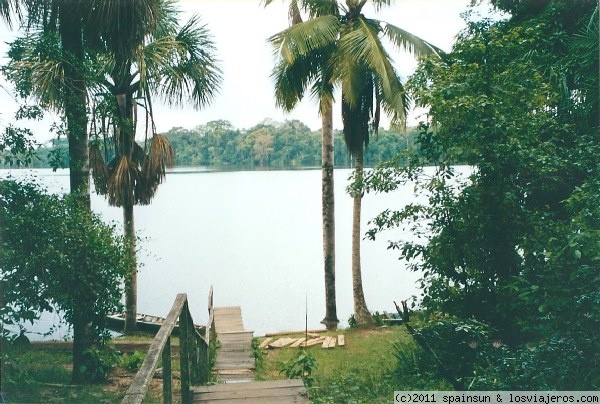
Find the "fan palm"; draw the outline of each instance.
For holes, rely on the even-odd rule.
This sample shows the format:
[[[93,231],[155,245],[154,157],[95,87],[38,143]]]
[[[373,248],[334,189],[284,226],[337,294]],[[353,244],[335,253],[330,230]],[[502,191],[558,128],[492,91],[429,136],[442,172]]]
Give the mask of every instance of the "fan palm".
[[[92,2],[59,0],[47,1],[38,1],[0,0],[0,13],[8,22],[13,15],[21,20],[26,18],[28,28],[39,29],[38,39],[43,39],[45,44],[53,41],[55,54],[51,55],[44,54],[50,49],[35,49],[13,51],[13,56],[17,55],[17,59],[7,71],[15,77],[32,72],[39,73],[33,82],[13,80],[22,94],[31,94],[39,99],[43,99],[45,106],[64,114],[66,119],[69,147],[70,169],[70,189],[72,194],[77,195],[81,204],[90,210],[89,185],[89,166],[87,120],[87,86],[83,68],[84,54],[83,28],[91,13]],[[73,321],[73,383],[85,381],[86,357],[85,352],[93,344],[93,337],[89,323],[93,313],[89,313],[85,307],[76,306]],[[82,271],[86,268],[82,262]],[[26,40],[31,40],[35,34]],[[52,68],[47,70],[43,66]]]
[[[355,167],[355,190],[353,194],[352,268],[354,306],[354,315],[358,325],[370,325],[373,321],[366,304],[363,292],[360,253],[360,222],[362,197],[363,155],[371,134],[378,129],[381,110],[391,117],[392,125],[400,125],[404,123],[408,105],[408,101],[401,81],[382,42],[382,37],[389,39],[394,46],[418,56],[442,53],[439,49],[402,29],[380,21],[366,18],[361,12],[368,0],[347,0],[343,3],[334,1],[315,1],[299,3],[312,5],[322,12],[305,22],[296,24],[269,39],[277,50],[278,60],[274,73],[277,100],[300,100],[309,85],[313,84],[313,93],[319,95],[318,88],[324,82],[329,86],[335,84],[341,88],[341,101],[345,143],[354,159]],[[390,4],[392,0],[371,0],[376,9]]]
[[[221,80],[221,75],[214,56],[214,46],[206,27],[199,25],[199,19],[195,16],[181,28],[177,22],[177,13],[171,0],[141,0],[135,8],[128,2],[113,0],[101,2],[99,15],[112,16],[97,25],[100,29],[99,38],[107,56],[105,80],[102,84],[108,90],[108,94],[102,94],[97,111],[101,129],[95,134],[107,141],[101,143],[109,146],[102,153],[99,142],[93,142],[90,148],[92,171],[97,191],[107,196],[110,205],[122,207],[124,216],[124,234],[130,245],[132,258],[135,257],[135,236],[133,208],[135,204],[149,204],[158,186],[164,179],[167,167],[172,166],[174,159],[174,152],[167,138],[156,133],[152,109],[152,95],[157,95],[173,106],[189,102],[199,108],[210,102],[216,93]],[[137,270],[134,259],[126,294],[126,312],[125,333],[135,331],[137,299]],[[137,106],[146,109],[146,120],[144,145],[140,146],[136,141],[137,123]],[[144,12],[143,7],[151,8],[151,12]],[[154,17],[150,21],[146,19],[148,15]]]

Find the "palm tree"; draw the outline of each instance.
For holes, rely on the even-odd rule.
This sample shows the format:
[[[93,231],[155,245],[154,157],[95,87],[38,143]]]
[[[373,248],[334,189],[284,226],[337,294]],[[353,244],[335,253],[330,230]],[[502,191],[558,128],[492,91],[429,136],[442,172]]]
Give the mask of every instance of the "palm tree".
[[[393,25],[365,17],[361,12],[368,0],[347,0],[343,3],[330,1],[314,1],[318,3],[330,5],[335,2],[338,11],[320,15],[304,23],[299,23],[272,37],[271,42],[278,48],[279,62],[277,70],[285,73],[275,78],[301,95],[309,82],[316,77],[315,66],[324,65],[331,70],[331,82],[342,88],[341,100],[345,142],[355,162],[355,184],[353,194],[352,267],[354,314],[357,324],[365,326],[371,325],[373,321],[366,304],[363,291],[360,252],[360,223],[362,196],[363,154],[371,133],[377,133],[381,109],[390,116],[393,125],[403,125],[408,107],[408,101],[400,78],[392,65],[391,60],[380,39],[387,37],[396,48],[403,49],[417,56],[442,53],[439,49],[417,37]],[[390,4],[392,0],[371,0],[376,9]]]
[[[64,114],[66,119],[70,164],[70,190],[85,208],[90,209],[88,138],[87,127],[87,81],[83,72],[84,48],[83,29],[90,14],[91,2],[79,1],[75,2],[66,0],[38,1],[0,0],[0,14],[9,21],[11,14],[17,16],[19,20],[27,19],[27,28],[41,29],[37,38],[47,40],[58,38],[59,55],[54,55],[54,59],[40,53],[25,55],[28,51],[23,52],[24,59],[14,64],[16,70],[23,68],[28,72],[35,71],[34,65],[43,69],[37,69],[38,74],[32,82],[32,88],[28,90],[35,97],[43,101],[46,107]],[[85,382],[86,355],[85,351],[91,347],[94,339],[90,327],[90,314],[84,307],[75,307],[73,322],[73,383]],[[52,68],[45,70],[43,66]],[[14,80],[18,86],[22,84]],[[86,267],[82,262],[82,270]]]
[[[124,223],[124,234],[131,248],[132,266],[126,294],[126,310],[125,333],[132,333],[136,327],[137,297],[137,267],[135,259],[136,248],[134,222],[134,204],[149,204],[158,186],[165,179],[166,168],[173,165],[174,152],[167,138],[156,133],[152,109],[152,95],[158,95],[171,105],[180,105],[187,101],[197,107],[205,106],[215,96],[221,80],[221,75],[214,56],[214,44],[205,26],[200,26],[198,17],[194,17],[181,28],[176,21],[177,13],[171,0],[148,0],[139,6],[153,9],[150,13],[132,6],[127,2],[112,0],[101,3],[99,14],[112,17],[96,25],[100,28],[99,36],[107,57],[105,79],[102,87],[108,89],[108,99],[102,94],[98,110],[99,125],[95,126],[97,136],[103,138],[103,142],[94,142],[90,148],[92,171],[97,191],[107,196],[110,205],[123,207]],[[146,109],[145,139],[143,148],[136,142],[137,120],[137,106]],[[111,145],[101,151],[100,144]],[[154,16],[151,21],[146,20],[147,15]]]
[[[325,318],[321,322],[329,329],[335,329],[339,321],[337,317],[335,280],[335,231],[334,186],[334,151],[333,128],[333,89],[332,70],[327,62],[328,58],[333,52],[334,48],[330,47],[298,58],[292,63],[279,53],[277,63],[272,75],[275,81],[275,95],[277,105],[287,111],[292,111],[302,99],[306,90],[310,87],[312,93],[319,101],[319,112],[322,122],[322,211],[323,245],[326,309]],[[291,26],[290,31],[304,27],[300,12],[300,8],[308,11],[310,19],[332,14],[337,17],[337,8],[333,2],[327,3],[320,1],[300,0],[302,1],[290,0],[289,14]],[[281,48],[282,36],[279,34],[269,38],[277,51]],[[274,0],[266,0],[264,5],[268,5]]]

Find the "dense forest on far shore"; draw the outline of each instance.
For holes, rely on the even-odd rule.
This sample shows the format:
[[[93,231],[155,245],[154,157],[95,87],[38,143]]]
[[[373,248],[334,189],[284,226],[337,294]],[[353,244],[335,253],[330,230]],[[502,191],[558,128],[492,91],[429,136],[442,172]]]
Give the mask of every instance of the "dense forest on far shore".
[[[174,127],[163,134],[171,141],[176,153],[175,166],[234,166],[284,168],[293,167],[312,167],[321,165],[321,131],[312,131],[303,123],[297,120],[289,120],[278,122],[268,119],[248,129],[237,129],[230,122],[222,120],[212,121],[192,129]],[[407,128],[406,131],[380,129],[377,135],[373,136],[365,153],[365,164],[369,167],[390,159],[399,152],[413,145],[417,129]],[[68,147],[66,139],[53,140],[53,146],[43,145],[38,148],[32,167],[39,168],[57,166],[68,167]],[[349,154],[343,140],[343,133],[338,129],[334,134],[335,138],[335,162],[337,167],[349,167],[351,163]]]

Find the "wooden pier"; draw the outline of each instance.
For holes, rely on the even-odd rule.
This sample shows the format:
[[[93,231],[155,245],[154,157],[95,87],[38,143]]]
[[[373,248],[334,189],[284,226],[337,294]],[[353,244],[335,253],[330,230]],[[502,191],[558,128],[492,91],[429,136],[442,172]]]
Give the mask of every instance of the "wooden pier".
[[[163,373],[162,371],[163,403],[169,404],[173,403],[172,376],[172,357],[171,337],[178,323],[180,330],[180,347],[179,352],[181,399],[183,403],[261,403],[309,403],[308,394],[301,380],[255,381],[255,362],[252,344],[253,332],[244,329],[240,307],[213,307],[213,292],[211,287],[208,301],[209,321],[201,332],[195,327],[189,308],[186,294],[177,295],[174,304],[151,344],[145,359],[123,399],[122,404],[140,404],[144,402],[150,382],[154,376],[159,362],[162,358]],[[219,384],[207,386],[209,379],[209,346],[214,343],[216,337],[219,344],[213,374]]]
[[[213,372],[219,384],[211,386],[196,386],[192,387],[194,403],[236,403],[240,402],[249,403],[308,403],[308,393],[301,380],[254,381],[255,361],[252,346],[253,332],[244,329],[241,313],[241,307],[226,307],[214,308],[214,321],[219,347]]]
[[[254,380],[255,362],[252,345],[253,332],[245,330],[243,325],[240,307],[219,307],[214,309],[215,329],[219,343],[219,348],[217,351],[215,365],[212,369],[219,383],[231,383],[246,382]]]

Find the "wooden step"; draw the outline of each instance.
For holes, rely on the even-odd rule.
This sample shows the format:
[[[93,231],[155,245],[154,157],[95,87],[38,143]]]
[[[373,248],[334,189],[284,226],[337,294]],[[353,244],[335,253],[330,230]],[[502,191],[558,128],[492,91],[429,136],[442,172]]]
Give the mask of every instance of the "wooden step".
[[[194,398],[193,402],[198,403],[205,403],[212,402],[219,403],[230,402],[234,403],[240,401],[262,403],[309,403],[308,394],[301,379],[296,379],[292,380],[258,381],[243,383],[224,384],[209,386],[203,386],[193,387]]]

